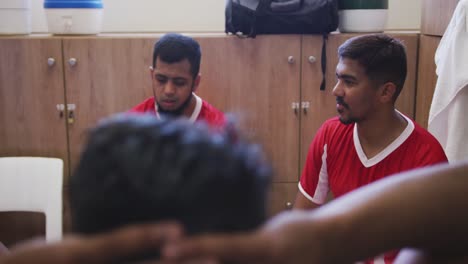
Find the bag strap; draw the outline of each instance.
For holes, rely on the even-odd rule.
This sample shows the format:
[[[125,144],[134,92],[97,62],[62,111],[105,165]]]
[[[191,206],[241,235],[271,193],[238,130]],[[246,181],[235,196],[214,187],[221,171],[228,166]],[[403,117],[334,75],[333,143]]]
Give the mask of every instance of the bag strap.
[[[321,62],[322,78],[322,82],[320,88],[321,91],[324,91],[326,87],[326,70],[327,66],[326,49],[326,45],[328,38],[328,34],[324,32],[323,36],[322,51]]]
[[[249,37],[254,38],[256,37],[257,29],[256,23],[258,17],[264,15],[272,0],[259,0],[259,3],[254,13],[253,21],[252,23],[250,32],[247,34],[247,38]]]

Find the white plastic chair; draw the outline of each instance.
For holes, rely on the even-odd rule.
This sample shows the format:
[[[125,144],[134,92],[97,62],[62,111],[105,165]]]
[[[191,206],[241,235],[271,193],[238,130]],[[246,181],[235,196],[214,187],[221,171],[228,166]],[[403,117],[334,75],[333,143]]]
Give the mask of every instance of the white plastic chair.
[[[63,160],[56,158],[30,157],[2,157],[0,160],[0,211],[16,211],[43,212],[45,215],[46,225],[45,230],[47,243],[62,240],[62,192],[63,170]]]

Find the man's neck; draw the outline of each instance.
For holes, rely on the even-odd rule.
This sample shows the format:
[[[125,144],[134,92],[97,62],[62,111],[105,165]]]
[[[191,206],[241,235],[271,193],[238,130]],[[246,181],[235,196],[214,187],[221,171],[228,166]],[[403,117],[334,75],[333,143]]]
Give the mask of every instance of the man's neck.
[[[185,109],[182,114],[187,118],[190,118],[192,115],[195,109],[196,105],[196,98],[195,96],[191,96],[190,101]]]
[[[383,150],[402,134],[408,124],[406,119],[393,108],[392,111],[384,112],[381,114],[377,113],[372,118],[356,123],[359,139],[364,152],[369,159],[375,156]]]

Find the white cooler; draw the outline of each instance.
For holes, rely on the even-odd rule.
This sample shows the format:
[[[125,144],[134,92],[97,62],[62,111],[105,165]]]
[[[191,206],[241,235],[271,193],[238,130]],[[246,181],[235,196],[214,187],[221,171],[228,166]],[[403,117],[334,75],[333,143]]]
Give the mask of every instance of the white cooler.
[[[82,0],[73,0],[69,1],[65,0],[44,0],[44,6],[47,19],[48,31],[53,34],[73,35],[92,34],[96,34],[100,33],[102,25],[102,18],[103,8],[102,1]]]
[[[0,0],[0,34],[6,34],[10,35],[17,34],[31,34],[31,4],[30,0]]]

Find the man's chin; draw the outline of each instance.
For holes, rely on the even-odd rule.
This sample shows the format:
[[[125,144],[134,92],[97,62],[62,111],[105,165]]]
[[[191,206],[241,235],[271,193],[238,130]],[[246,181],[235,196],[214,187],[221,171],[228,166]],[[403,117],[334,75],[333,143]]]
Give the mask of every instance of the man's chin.
[[[181,116],[181,113],[179,111],[175,111],[159,110],[158,112],[161,116],[172,117],[177,117]]]
[[[160,106],[158,106],[158,113],[163,116],[173,117],[177,117],[183,114],[180,108],[172,110],[173,109],[166,109]]]
[[[345,125],[349,125],[355,123],[356,121],[356,120],[348,118],[345,118],[341,116],[340,115],[339,119],[341,123]]]

